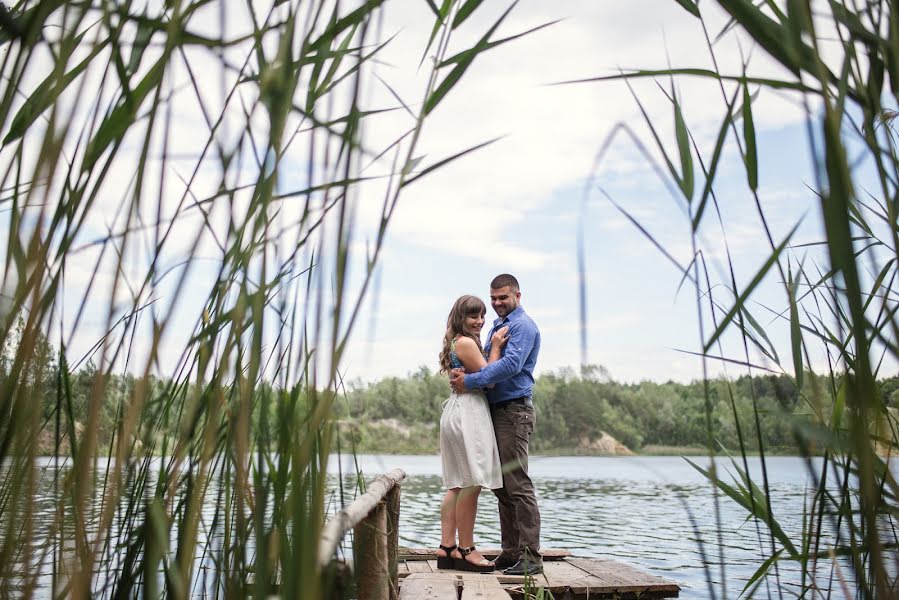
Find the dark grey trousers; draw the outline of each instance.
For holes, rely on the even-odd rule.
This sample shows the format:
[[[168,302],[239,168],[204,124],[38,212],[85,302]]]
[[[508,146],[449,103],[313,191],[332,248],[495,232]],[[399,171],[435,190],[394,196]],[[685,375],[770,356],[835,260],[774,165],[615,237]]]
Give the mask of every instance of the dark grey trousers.
[[[503,554],[513,558],[521,557],[526,550],[533,556],[539,556],[540,517],[534,485],[528,474],[528,451],[529,439],[534,430],[535,422],[534,407],[518,403],[512,403],[499,407],[490,407],[501,462],[503,466],[503,488],[493,490],[498,500]]]

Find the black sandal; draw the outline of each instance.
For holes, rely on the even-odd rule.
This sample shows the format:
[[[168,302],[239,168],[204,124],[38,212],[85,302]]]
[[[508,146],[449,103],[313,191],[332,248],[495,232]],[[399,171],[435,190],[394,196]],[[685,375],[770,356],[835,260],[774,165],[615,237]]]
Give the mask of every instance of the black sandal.
[[[455,545],[448,547],[439,544],[439,548],[445,552],[447,556],[437,556],[437,569],[455,569],[455,559],[450,554],[458,547]]]
[[[462,558],[454,559],[455,569],[463,571],[482,573],[488,573],[495,570],[495,564],[488,561],[480,563],[472,563],[465,558],[477,548],[473,545],[472,547],[466,548],[459,547],[458,550],[462,554]]]

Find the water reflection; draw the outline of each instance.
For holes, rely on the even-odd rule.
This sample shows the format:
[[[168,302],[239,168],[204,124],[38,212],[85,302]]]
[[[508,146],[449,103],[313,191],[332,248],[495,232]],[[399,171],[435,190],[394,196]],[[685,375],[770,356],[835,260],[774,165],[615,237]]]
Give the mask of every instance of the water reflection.
[[[544,547],[565,548],[580,556],[620,559],[651,573],[677,581],[684,588],[681,598],[710,598],[707,581],[710,577],[720,598],[724,580],[728,597],[736,597],[772,550],[764,526],[745,519],[746,512],[730,499],[715,494],[705,478],[680,457],[554,457],[533,459],[530,468],[538,490],[542,519],[542,542]],[[439,517],[437,509],[443,490],[438,457],[367,456],[358,458],[362,469],[368,476],[400,466],[410,474],[403,486],[400,531],[401,544],[412,546],[435,546],[439,541]],[[808,465],[796,458],[774,457],[767,464],[774,513],[786,533],[796,540],[801,538],[803,508],[808,492]],[[495,498],[487,492],[481,494],[475,536],[481,546],[499,547],[500,537]],[[778,569],[783,588],[797,587],[800,575],[793,564],[784,562]],[[751,472],[760,477],[760,463],[756,460],[749,464]],[[756,595],[768,597],[764,584]],[[822,572],[828,573],[828,565],[822,564]],[[775,598],[780,594],[773,589],[769,591]],[[842,598],[838,592],[830,598]]]
[[[544,547],[565,548],[580,556],[620,559],[651,573],[673,579],[684,587],[683,598],[710,598],[707,580],[711,579],[720,598],[723,580],[729,597],[736,597],[772,549],[763,526],[745,519],[745,511],[728,498],[716,495],[704,477],[681,458],[533,457],[530,470],[536,483],[542,515],[542,539]],[[361,456],[332,458],[327,499],[329,513],[351,502],[355,494],[355,462],[359,464],[366,480],[400,466],[409,474],[402,490],[400,536],[403,546],[433,547],[440,541],[439,502],[444,492],[438,456]],[[768,473],[775,516],[792,540],[801,538],[803,507],[808,502],[809,466],[798,458],[769,458]],[[39,466],[40,477],[34,512],[41,528],[35,540],[35,554],[44,557],[39,563],[38,597],[50,597],[54,551],[46,541],[55,518],[61,488],[53,480],[71,467],[43,461]],[[223,546],[223,532],[214,516],[222,510],[220,487],[213,478],[202,509],[194,595],[202,595],[215,585],[208,570],[217,568],[213,558]],[[480,497],[475,536],[481,546],[499,547],[500,535],[495,498],[486,491]],[[122,548],[113,534],[94,582],[98,597],[103,597],[103,584],[118,576]],[[782,563],[779,572],[783,589],[795,589],[800,577],[792,563]],[[148,498],[137,499],[137,505],[143,507],[152,493],[155,476],[150,477],[145,489]],[[760,476],[758,460],[749,465],[755,476]],[[821,577],[829,577],[829,565],[821,563]],[[102,466],[93,475],[99,478],[106,473]],[[174,526],[170,532],[172,543],[178,534]],[[126,525],[120,513],[113,522]],[[153,472],[162,463],[154,460]],[[842,598],[838,589],[831,598]],[[764,586],[759,595],[769,596]],[[91,516],[98,512],[99,498]],[[851,571],[844,564],[843,575]]]

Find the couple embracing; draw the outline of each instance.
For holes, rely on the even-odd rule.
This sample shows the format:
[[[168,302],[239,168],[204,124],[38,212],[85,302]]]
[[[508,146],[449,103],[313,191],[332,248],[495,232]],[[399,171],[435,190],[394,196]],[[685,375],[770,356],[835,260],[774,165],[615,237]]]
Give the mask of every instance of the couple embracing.
[[[455,303],[449,315],[440,358],[441,372],[449,373],[453,394],[445,401],[440,423],[440,443],[444,482],[447,490],[441,505],[441,542],[438,552],[438,568],[483,572],[499,569],[510,575],[536,574],[542,572],[542,559],[539,553],[540,518],[534,486],[528,475],[528,442],[534,429],[535,415],[532,397],[534,380],[533,373],[540,347],[540,334],[536,325],[520,305],[521,292],[516,277],[501,273],[490,284],[490,302],[497,316],[482,348],[480,334],[485,321],[486,305],[476,296],[462,296]],[[486,560],[475,547],[473,533],[480,488],[492,489],[497,498],[503,551],[493,562]]]

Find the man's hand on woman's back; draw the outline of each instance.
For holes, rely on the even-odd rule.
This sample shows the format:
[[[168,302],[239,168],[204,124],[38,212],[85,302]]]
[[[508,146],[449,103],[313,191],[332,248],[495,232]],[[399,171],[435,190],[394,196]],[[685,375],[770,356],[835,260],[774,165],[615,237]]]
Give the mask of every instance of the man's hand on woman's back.
[[[459,393],[463,393],[465,390],[464,379],[465,373],[463,369],[452,369],[450,373],[450,384],[454,392]]]

